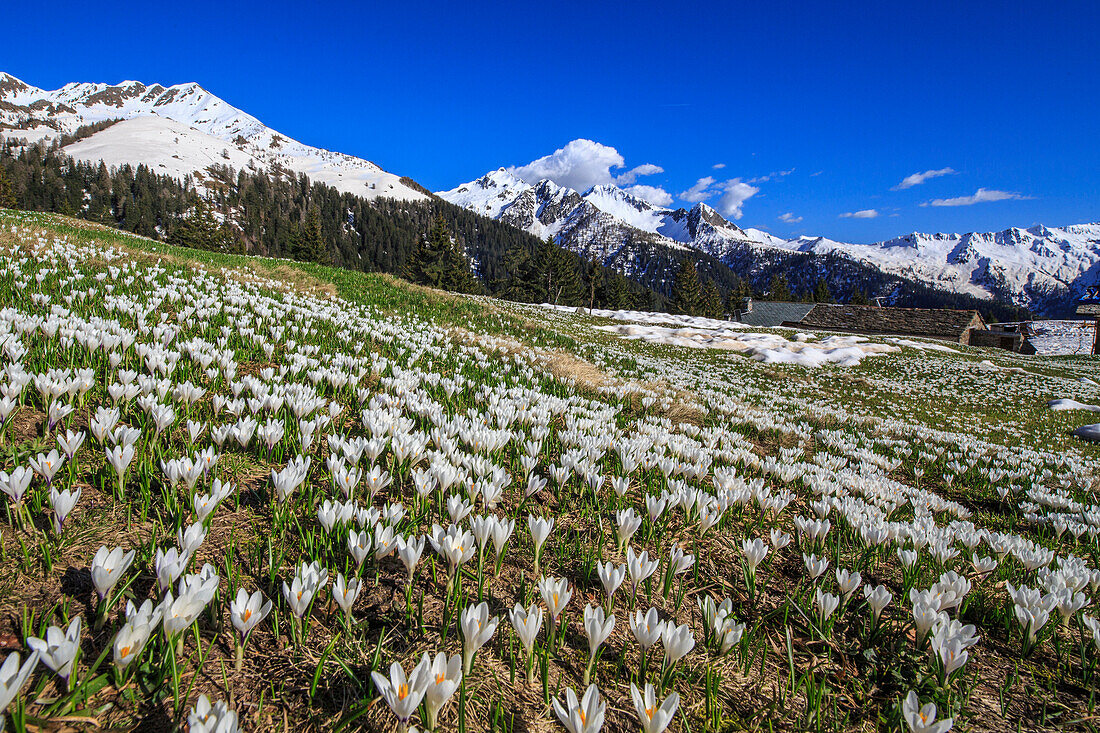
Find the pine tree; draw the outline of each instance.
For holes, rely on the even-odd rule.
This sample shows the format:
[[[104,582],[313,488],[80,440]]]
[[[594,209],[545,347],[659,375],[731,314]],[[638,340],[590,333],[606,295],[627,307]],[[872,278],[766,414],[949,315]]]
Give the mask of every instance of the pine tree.
[[[14,209],[17,205],[13,188],[3,168],[0,168],[0,208]]]
[[[309,210],[305,226],[302,233],[300,245],[300,259],[305,261],[323,264],[330,264],[331,258],[322,231],[320,213],[316,206],[312,206]]]
[[[611,271],[605,274],[605,292],[603,306],[608,309],[619,310],[630,308],[632,304],[632,299],[626,278],[618,272]]]
[[[767,300],[774,301],[790,301],[792,298],[790,288],[785,274],[776,273],[770,282]]]
[[[224,252],[234,252],[239,249],[234,232],[225,222],[219,222],[207,201],[195,196],[191,206],[184,209],[178,217],[167,238],[169,243],[190,248]]]
[[[849,293],[848,303],[852,305],[868,305],[870,301],[866,293],[857,286],[853,285]]]
[[[530,267],[524,275],[532,280],[529,284],[533,300],[548,302],[555,305],[580,305],[584,296],[584,290],[578,275],[578,261],[573,255],[555,243],[551,235],[542,241],[531,260]]]
[[[813,295],[813,301],[817,303],[833,303],[833,297],[825,278],[820,278],[817,281]]]
[[[442,215],[438,214],[426,236],[422,238],[419,244],[413,252],[406,265],[406,277],[415,282],[437,288],[444,288],[443,256],[445,248],[449,245],[449,235]]]
[[[470,261],[464,249],[450,233],[442,214],[437,215],[428,233],[414,251],[406,266],[406,275],[413,281],[440,289],[464,293],[480,293],[483,289],[480,282],[471,270]]]
[[[482,292],[481,283],[472,271],[469,258],[464,249],[457,240],[447,236],[443,251],[443,287],[450,291],[471,294],[477,294]]]
[[[585,262],[585,272],[588,285],[587,306],[590,312],[595,306],[597,291],[603,289],[604,270],[596,258],[592,257]]]
[[[721,319],[725,317],[725,312],[721,295],[715,283],[712,279],[707,279],[703,285],[701,296],[701,304],[702,314],[708,318]]]
[[[672,305],[674,312],[687,315],[698,315],[702,306],[702,290],[696,266],[686,255],[683,259],[672,289]]]

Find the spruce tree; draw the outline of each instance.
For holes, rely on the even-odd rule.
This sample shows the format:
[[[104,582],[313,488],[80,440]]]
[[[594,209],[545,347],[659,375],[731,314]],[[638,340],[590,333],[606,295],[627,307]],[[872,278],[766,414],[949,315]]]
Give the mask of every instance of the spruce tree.
[[[0,208],[15,209],[17,204],[12,186],[4,169],[0,166]]]
[[[672,290],[672,305],[674,312],[686,315],[699,315],[702,305],[702,289],[696,267],[690,258],[685,256],[682,260],[681,267],[676,277]]]
[[[707,317],[717,319],[721,319],[725,317],[725,312],[721,295],[713,280],[709,279],[703,284],[701,296],[701,314]]]
[[[767,300],[774,301],[790,301],[792,298],[790,288],[786,276],[782,274],[778,273],[773,276],[769,286],[769,290]]]
[[[607,273],[605,277],[606,282],[604,303],[603,304],[605,308],[617,310],[627,309],[632,306],[632,299],[629,289],[628,282],[624,276],[617,272],[612,271]]]
[[[322,233],[320,213],[316,206],[311,206],[309,211],[301,239],[301,259],[310,262],[329,264],[330,260],[329,252]]]
[[[813,295],[813,301],[817,303],[833,303],[833,297],[825,278],[821,278],[817,281]]]
[[[542,242],[536,254],[533,272],[541,281],[535,290],[545,301],[555,305],[581,305],[584,291],[578,273],[578,261],[573,255],[555,243],[552,236],[548,235]]]
[[[442,261],[443,269],[443,287],[450,291],[471,294],[476,294],[482,292],[481,284],[473,272],[469,258],[464,249],[457,240],[449,237],[444,245]]]
[[[588,286],[587,305],[590,312],[595,306],[597,291],[602,290],[604,270],[597,259],[593,256],[586,261],[585,272]]]
[[[443,254],[449,243],[449,235],[442,215],[438,214],[426,236],[422,238],[419,244],[413,252],[406,265],[406,276],[414,282],[437,288],[444,288]]]

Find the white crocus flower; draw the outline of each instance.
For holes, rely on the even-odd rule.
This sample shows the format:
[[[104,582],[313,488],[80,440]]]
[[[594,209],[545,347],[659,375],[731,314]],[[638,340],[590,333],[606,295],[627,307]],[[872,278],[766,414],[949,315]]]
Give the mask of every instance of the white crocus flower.
[[[695,642],[689,623],[677,626],[670,621],[665,624],[662,630],[661,638],[664,649],[664,663],[665,669],[669,669],[694,648]]]
[[[614,613],[606,616],[603,607],[586,605],[583,611],[583,625],[588,638],[589,650],[589,656],[585,671],[585,685],[590,677],[591,668],[595,661],[599,648],[609,637],[613,630],[616,621]]]
[[[111,590],[119,581],[134,560],[136,553],[133,549],[125,553],[121,547],[116,547],[108,551],[107,546],[101,546],[94,555],[91,565],[91,574],[93,583],[101,601],[105,599]]]
[[[904,719],[912,733],[947,733],[952,727],[953,719],[949,718],[940,721],[936,720],[937,707],[932,701],[920,707],[919,700],[915,691],[910,691],[904,701],[902,710]]]
[[[873,587],[868,584],[863,587],[864,596],[867,602],[872,611],[874,621],[877,623],[880,619],[882,612],[892,600],[892,595],[885,586],[881,585]]]
[[[844,569],[838,568],[835,571],[837,582],[842,595],[842,602],[846,605],[854,591],[860,586],[862,580],[861,574],[858,571],[850,572]]]
[[[545,518],[528,515],[527,523],[534,547],[534,573],[537,577],[539,573],[539,568],[541,552],[543,547],[553,530],[555,522],[554,518],[545,519]]]
[[[453,695],[458,688],[463,676],[462,661],[457,654],[449,658],[442,651],[432,660],[425,652],[419,666],[428,666],[424,679],[425,692],[423,700],[427,715],[427,726],[430,731],[436,730],[439,711]]]
[[[663,733],[666,729],[677,711],[679,704],[679,694],[673,691],[661,702],[657,701],[656,692],[652,684],[646,682],[644,694],[631,682],[631,693],[637,714],[642,726],[643,733]]]
[[[636,555],[632,547],[628,547],[626,554],[627,566],[632,588],[632,597],[637,597],[637,589],[640,584],[652,575],[657,569],[659,564],[657,560],[650,560],[646,549]]]
[[[52,513],[53,526],[57,535],[62,533],[65,521],[79,500],[82,488],[78,487],[74,490],[66,490],[58,492],[55,487],[51,487],[49,496]]]
[[[602,729],[606,711],[606,704],[602,699],[595,684],[589,686],[580,701],[571,687],[567,687],[565,693],[566,701],[564,705],[557,699],[552,700],[555,713],[562,725],[571,733],[597,733]]]
[[[526,653],[527,663],[527,680],[529,685],[533,680],[534,645],[543,623],[543,610],[534,604],[526,609],[517,602],[510,614],[510,621]]]
[[[605,563],[597,563],[597,573],[607,600],[609,609],[612,605],[614,595],[626,577],[627,569],[626,564],[614,565],[609,561]]]
[[[400,727],[404,730],[425,696],[428,670],[422,663],[414,668],[412,674],[407,677],[400,664],[395,662],[391,664],[389,678],[376,671],[371,673],[374,684],[398,720]]]
[[[815,591],[815,603],[819,623],[823,627],[840,605],[840,598],[830,593],[824,592],[818,587]]]
[[[73,618],[66,630],[62,631],[59,627],[51,626],[47,629],[45,639],[30,637],[26,640],[29,648],[38,653],[42,662],[61,677],[68,688],[73,666],[80,648],[81,616]]]
[[[231,621],[241,638],[242,643],[255,627],[271,612],[272,602],[266,599],[262,592],[258,590],[250,594],[243,588],[239,588],[235,597],[230,603],[230,615]]]
[[[188,721],[189,733],[238,733],[238,717],[236,712],[229,709],[225,701],[216,701],[213,705],[203,693],[188,713]]]
[[[650,607],[645,613],[639,610],[628,617],[629,626],[644,655],[660,638],[665,624],[660,621],[657,610]]]
[[[361,588],[361,581],[357,578],[353,578],[348,582],[342,573],[338,573],[337,578],[332,588],[332,594],[334,599],[347,616],[350,617],[352,607],[360,592]]]
[[[497,627],[499,619],[495,617],[490,618],[488,605],[485,601],[473,606],[468,606],[463,611],[460,618],[460,623],[463,639],[463,672],[468,675],[471,671],[472,661],[477,650],[484,646],[493,635]]]
[[[19,652],[10,653],[0,667],[0,720],[12,701],[19,692],[38,663],[41,655],[36,651],[30,654],[21,666]]]

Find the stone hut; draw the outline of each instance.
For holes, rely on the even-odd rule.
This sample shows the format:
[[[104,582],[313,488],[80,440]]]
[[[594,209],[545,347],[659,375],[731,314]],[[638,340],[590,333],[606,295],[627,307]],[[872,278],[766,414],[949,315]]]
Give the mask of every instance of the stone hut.
[[[791,327],[872,335],[908,336],[939,339],[964,344],[970,344],[972,332],[984,332],[986,325],[977,310],[898,308],[861,305],[816,304],[803,318],[782,324]]]

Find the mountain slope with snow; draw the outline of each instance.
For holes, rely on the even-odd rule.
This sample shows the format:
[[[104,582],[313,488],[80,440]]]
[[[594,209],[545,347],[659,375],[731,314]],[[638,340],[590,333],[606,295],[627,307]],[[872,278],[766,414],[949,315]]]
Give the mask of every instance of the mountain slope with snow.
[[[792,240],[789,244],[800,251],[819,253],[836,253],[871,264],[881,270],[910,277],[941,289],[1009,302],[1044,312],[1064,312],[1068,304],[1082,295],[1087,287],[1100,283],[1100,224],[1085,224],[1057,228],[1038,226],[1027,229],[1013,228],[994,233],[928,234],[915,233],[883,242],[865,245],[835,242],[824,238]]]
[[[709,255],[744,274],[755,260],[775,261],[798,254],[835,264],[840,258],[941,291],[998,301],[1047,314],[1066,314],[1087,287],[1100,283],[1100,223],[1056,228],[1040,226],[993,233],[945,234],[914,234],[875,244],[856,244],[809,237],[786,240],[756,229],[741,229],[705,204],[675,210],[657,207],[613,185],[600,185],[581,193],[544,180],[531,184],[503,168],[438,195],[446,200],[541,236],[553,235],[558,243],[580,253],[614,261],[615,267],[628,275],[638,268],[630,262],[630,249],[642,240],[650,247],[687,248]]]
[[[54,91],[41,90],[0,71],[0,135],[35,142],[73,133],[82,126],[112,120],[122,120],[64,149],[66,153],[83,160],[104,160],[108,165],[145,164],[160,173],[178,176],[205,172],[212,163],[259,170],[283,169],[308,175],[310,179],[365,198],[387,197],[403,200],[422,200],[427,195],[367,160],[306,145],[281,134],[194,83],[166,86],[129,81],[115,85],[74,82]]]

